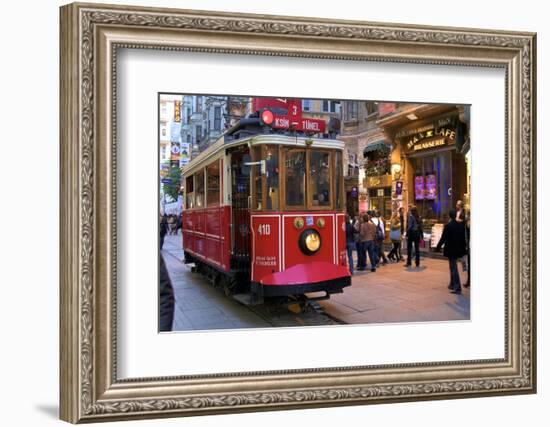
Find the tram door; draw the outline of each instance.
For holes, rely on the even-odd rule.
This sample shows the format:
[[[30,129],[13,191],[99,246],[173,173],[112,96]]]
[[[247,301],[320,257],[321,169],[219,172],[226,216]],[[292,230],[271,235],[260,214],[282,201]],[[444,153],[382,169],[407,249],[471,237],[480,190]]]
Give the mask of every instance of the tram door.
[[[250,156],[248,147],[244,147],[231,153],[231,180],[232,184],[231,193],[232,219],[232,255],[231,259],[232,269],[239,271],[243,275],[246,280],[250,280],[250,258],[251,246],[250,213],[249,199],[250,193],[250,167],[243,164],[250,161]]]

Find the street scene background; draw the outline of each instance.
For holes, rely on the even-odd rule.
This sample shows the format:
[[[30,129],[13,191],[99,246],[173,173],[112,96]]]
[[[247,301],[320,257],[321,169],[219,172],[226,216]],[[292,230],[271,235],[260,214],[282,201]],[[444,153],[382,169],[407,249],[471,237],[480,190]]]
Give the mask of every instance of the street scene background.
[[[182,243],[181,218],[185,203],[182,196],[181,170],[193,159],[222,137],[224,132],[251,113],[252,97],[197,95],[161,94],[159,109],[160,124],[159,129],[159,211],[167,226],[161,251],[173,286],[175,304],[172,330],[193,330],[358,324],[375,323],[468,320],[470,316],[470,294],[467,256],[456,260],[461,292],[452,292],[449,261],[437,247],[452,209],[469,212],[470,174],[469,106],[398,103],[373,101],[301,100],[301,111],[304,117],[331,123],[331,134],[323,136],[343,141],[345,146],[342,164],[345,194],[345,211],[353,221],[368,212],[375,221],[380,220],[385,232],[381,250],[384,255],[377,263],[375,272],[370,258],[368,268],[361,268],[357,249],[351,250],[354,267],[351,286],[327,300],[309,300],[313,295],[294,301],[266,300],[262,305],[247,305],[230,296],[205,277],[194,271],[193,264],[185,264]],[[407,265],[406,221],[412,205],[418,210],[422,223],[423,235],[418,248],[420,255],[420,265]],[[390,237],[391,220],[401,209],[404,222],[398,245]],[[390,259],[385,256],[396,246],[400,252]]]

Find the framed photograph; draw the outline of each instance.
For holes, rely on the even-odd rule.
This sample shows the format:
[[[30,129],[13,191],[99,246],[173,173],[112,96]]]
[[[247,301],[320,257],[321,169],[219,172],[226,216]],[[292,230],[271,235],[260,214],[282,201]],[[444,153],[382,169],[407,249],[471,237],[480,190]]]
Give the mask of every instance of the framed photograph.
[[[119,6],[73,4],[61,7],[60,141],[61,145],[61,342],[60,346],[61,418],[71,423],[485,396],[536,392],[536,128],[536,35],[527,33]]]

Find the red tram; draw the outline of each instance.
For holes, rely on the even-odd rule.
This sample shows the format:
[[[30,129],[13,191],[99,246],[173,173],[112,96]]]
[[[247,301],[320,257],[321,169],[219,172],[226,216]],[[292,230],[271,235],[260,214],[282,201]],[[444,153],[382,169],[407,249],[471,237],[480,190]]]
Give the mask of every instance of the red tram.
[[[276,100],[265,98],[257,98],[252,101],[255,112],[226,131],[219,140],[191,161],[183,170],[184,206],[182,231],[185,262],[195,263],[197,270],[211,278],[229,294],[247,295],[247,303],[261,303],[265,297],[300,295],[311,292],[323,292],[326,299],[333,293],[342,293],[344,287],[351,285],[346,254],[342,150],[344,143],[334,139],[311,137],[313,133],[323,133],[327,124],[320,119],[301,118],[301,102],[297,100]]]

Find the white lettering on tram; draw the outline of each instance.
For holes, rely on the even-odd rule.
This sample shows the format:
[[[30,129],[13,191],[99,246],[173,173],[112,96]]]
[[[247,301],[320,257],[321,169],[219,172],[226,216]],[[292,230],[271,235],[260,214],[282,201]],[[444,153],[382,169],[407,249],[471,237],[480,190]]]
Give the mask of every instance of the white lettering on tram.
[[[307,120],[303,120],[303,128],[304,130],[315,131],[319,132],[320,130],[319,124],[320,123]]]
[[[270,235],[271,233],[271,231],[270,224],[260,224],[258,227],[258,233],[261,235]]]
[[[289,126],[289,119],[285,118],[277,117],[275,119],[275,126],[283,127],[288,128]]]

